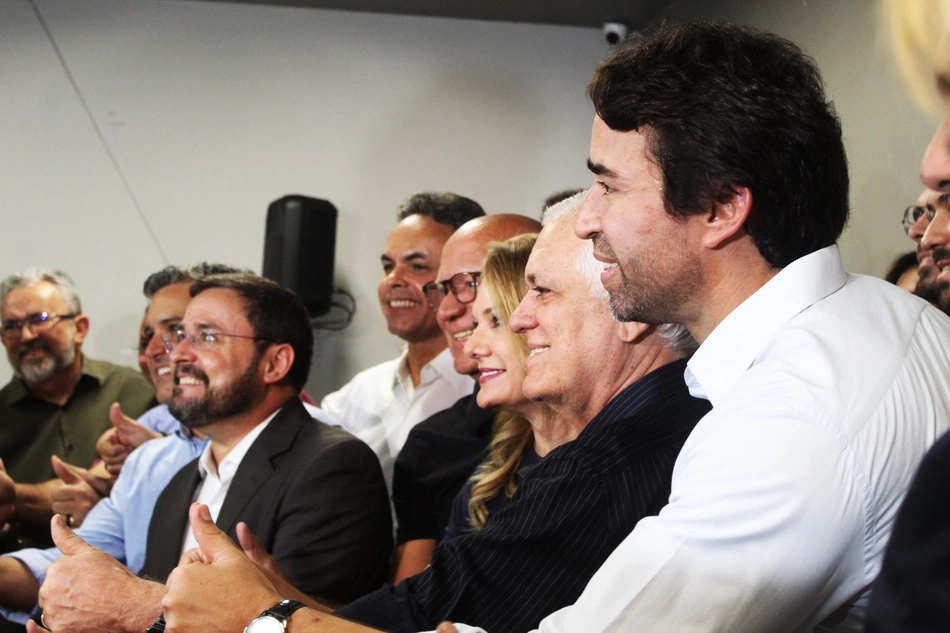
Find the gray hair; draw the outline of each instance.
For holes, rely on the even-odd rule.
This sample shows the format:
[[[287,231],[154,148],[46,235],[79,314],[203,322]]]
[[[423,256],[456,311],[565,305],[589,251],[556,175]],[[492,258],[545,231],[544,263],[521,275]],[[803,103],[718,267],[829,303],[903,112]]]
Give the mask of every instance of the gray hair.
[[[603,268],[593,256],[593,240],[584,240],[585,243],[576,262],[577,270],[586,278],[591,289],[591,295],[596,299],[606,300],[610,297],[600,281],[600,274]],[[685,355],[690,355],[698,348],[698,344],[684,325],[668,323],[657,326],[657,333],[663,341],[667,349],[681,353]],[[542,227],[547,227],[566,218],[575,216],[579,211],[587,195],[587,190],[583,190],[564,200],[544,209],[541,216]]]
[[[218,263],[203,262],[190,266],[168,266],[148,277],[143,285],[143,294],[150,300],[156,292],[172,284],[188,281],[195,281],[209,275],[240,272],[237,268]]]
[[[80,299],[74,282],[67,274],[61,271],[31,267],[21,273],[15,273],[9,276],[0,283],[0,302],[4,301],[7,295],[16,288],[33,286],[43,282],[51,283],[57,287],[70,313],[78,314],[82,312]]]

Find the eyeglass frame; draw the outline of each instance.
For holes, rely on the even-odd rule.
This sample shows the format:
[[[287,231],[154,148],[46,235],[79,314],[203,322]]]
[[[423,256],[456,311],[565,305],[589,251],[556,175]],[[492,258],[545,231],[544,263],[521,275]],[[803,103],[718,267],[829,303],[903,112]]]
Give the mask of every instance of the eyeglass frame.
[[[42,310],[41,312],[33,313],[22,319],[12,319],[4,321],[0,324],[0,338],[7,341],[22,339],[22,329],[27,326],[34,335],[39,331],[45,331],[52,328],[59,321],[65,319],[74,319],[80,315],[80,313],[59,314],[52,314]],[[44,326],[38,330],[33,328],[40,325]]]
[[[427,302],[432,310],[438,310],[441,304],[450,292],[458,302],[464,305],[473,302],[477,296],[477,291],[480,284],[481,271],[469,271],[456,273],[446,280],[428,282],[422,288],[424,294]],[[464,284],[463,288],[472,288],[472,297],[469,299],[463,299],[459,297],[459,290],[456,286],[455,279],[470,275],[472,281],[459,282],[459,285]],[[434,304],[430,295],[430,291],[438,290],[441,297],[438,303]]]
[[[173,328],[167,333],[162,335],[162,341],[166,353],[171,353],[175,346],[179,345],[182,341],[187,339],[191,345],[204,349],[211,349],[218,342],[216,337],[221,337],[245,339],[273,343],[272,340],[262,337],[251,335],[230,334],[213,330],[200,330],[197,336],[202,337],[200,340],[196,339],[196,335],[187,333],[182,327]],[[172,342],[173,335],[179,339],[175,343]],[[209,341],[208,336],[212,337]]]
[[[920,218],[926,215],[928,222],[932,221],[936,214],[936,208],[932,205],[929,204],[925,205],[909,205],[905,210],[901,222],[905,232],[909,235],[910,231]]]

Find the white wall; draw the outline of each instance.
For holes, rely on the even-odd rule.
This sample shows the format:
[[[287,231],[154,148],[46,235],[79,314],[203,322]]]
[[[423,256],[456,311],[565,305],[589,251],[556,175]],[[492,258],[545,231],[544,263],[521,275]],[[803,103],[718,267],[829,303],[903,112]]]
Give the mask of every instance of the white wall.
[[[288,192],[330,199],[339,209],[336,264],[336,283],[355,294],[359,309],[353,326],[340,333],[319,333],[311,390],[318,396],[343,383],[356,370],[396,355],[401,342],[387,333],[374,292],[380,273],[379,257],[399,204],[413,192],[429,189],[454,191],[477,199],[490,213],[511,212],[538,215],[543,198],[555,190],[589,184],[585,166],[592,113],[584,95],[587,78],[605,49],[599,30],[196,2],[109,0],[39,0],[35,1],[144,214],[136,210],[27,0],[4,0],[0,8],[0,160],[0,275],[35,264],[62,268],[74,276],[93,324],[85,351],[94,356],[134,364],[133,346],[144,301],[139,291],[144,278],[167,262],[178,264],[210,259],[261,270],[265,206]],[[0,385],[10,377],[6,362],[0,364]]]
[[[418,189],[450,190],[475,198],[490,212],[537,213],[543,198],[553,191],[590,182],[584,167],[592,112],[583,93],[588,76],[605,50],[599,30],[164,0],[35,0],[144,214],[136,210],[27,0],[2,0],[0,12],[0,276],[33,264],[61,267],[74,275],[94,325],[86,349],[93,356],[134,364],[132,349],[142,308],[141,281],[166,262],[189,263],[208,258],[260,270],[266,204],[288,192],[325,197],[339,208],[336,283],[354,293],[360,306],[355,323],[344,332],[319,334],[311,391],[318,396],[342,383],[356,370],[395,355],[400,342],[386,333],[375,297],[379,255],[399,203]],[[934,125],[906,97],[877,34],[875,4],[869,1],[685,0],[674,6],[679,16],[730,19],[780,33],[800,43],[817,61],[841,116],[852,169],[852,220],[841,242],[846,264],[853,271],[881,275],[893,256],[911,247],[899,224],[899,212],[916,198],[918,162]],[[0,385],[10,377],[6,363],[0,363]]]

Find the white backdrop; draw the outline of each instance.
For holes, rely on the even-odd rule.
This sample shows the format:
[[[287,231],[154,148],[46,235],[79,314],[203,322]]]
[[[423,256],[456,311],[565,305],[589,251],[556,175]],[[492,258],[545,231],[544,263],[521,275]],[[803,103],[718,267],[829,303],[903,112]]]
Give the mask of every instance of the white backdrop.
[[[144,300],[139,291],[145,277],[165,264],[215,260],[261,270],[265,206],[288,192],[327,198],[339,208],[335,283],[356,295],[357,319],[345,332],[319,333],[310,389],[317,397],[345,382],[356,370],[396,355],[401,343],[387,333],[375,298],[380,253],[398,205],[413,192],[427,189],[455,191],[480,201],[489,213],[512,212],[536,215],[545,196],[559,189],[587,185],[586,159],[592,110],[584,94],[587,78],[606,49],[599,29],[510,24],[234,4],[149,0],[35,0],[106,143],[101,140],[28,0],[2,0],[0,16],[0,276],[33,264],[63,268],[75,277],[93,326],[85,349],[90,355],[130,364]],[[792,37],[816,57],[841,114],[852,167],[852,223],[841,244],[851,270],[880,275],[895,254],[910,247],[899,226],[899,211],[917,197],[916,170],[933,123],[917,111],[888,70],[886,53],[877,38],[873,3],[825,0],[791,3],[779,0],[722,3],[688,0],[674,7],[681,16],[707,15],[750,23]],[[0,361],[0,385],[10,377],[8,364]]]

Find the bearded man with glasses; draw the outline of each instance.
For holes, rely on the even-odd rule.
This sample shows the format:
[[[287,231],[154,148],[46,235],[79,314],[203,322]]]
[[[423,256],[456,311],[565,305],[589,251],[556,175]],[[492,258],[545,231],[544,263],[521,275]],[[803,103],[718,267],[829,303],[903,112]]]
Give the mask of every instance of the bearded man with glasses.
[[[53,491],[63,484],[55,475],[51,462],[52,454],[68,463],[87,468],[97,459],[96,439],[111,425],[107,414],[111,405],[117,401],[128,414],[136,417],[155,404],[153,389],[137,370],[86,357],[80,351],[89,328],[89,318],[82,313],[79,296],[72,280],[62,272],[32,268],[23,273],[9,276],[0,285],[0,337],[16,376],[0,392],[0,455],[6,472],[0,472],[0,491],[15,494],[15,503],[0,514],[0,520],[9,521],[10,528],[0,549],[9,551],[28,545],[50,545],[49,523]]]
[[[945,313],[950,315],[950,273],[947,269],[950,262],[950,194],[925,189],[916,203],[907,208],[902,219],[902,224],[908,236],[916,243],[920,278],[914,293],[928,301]]]

